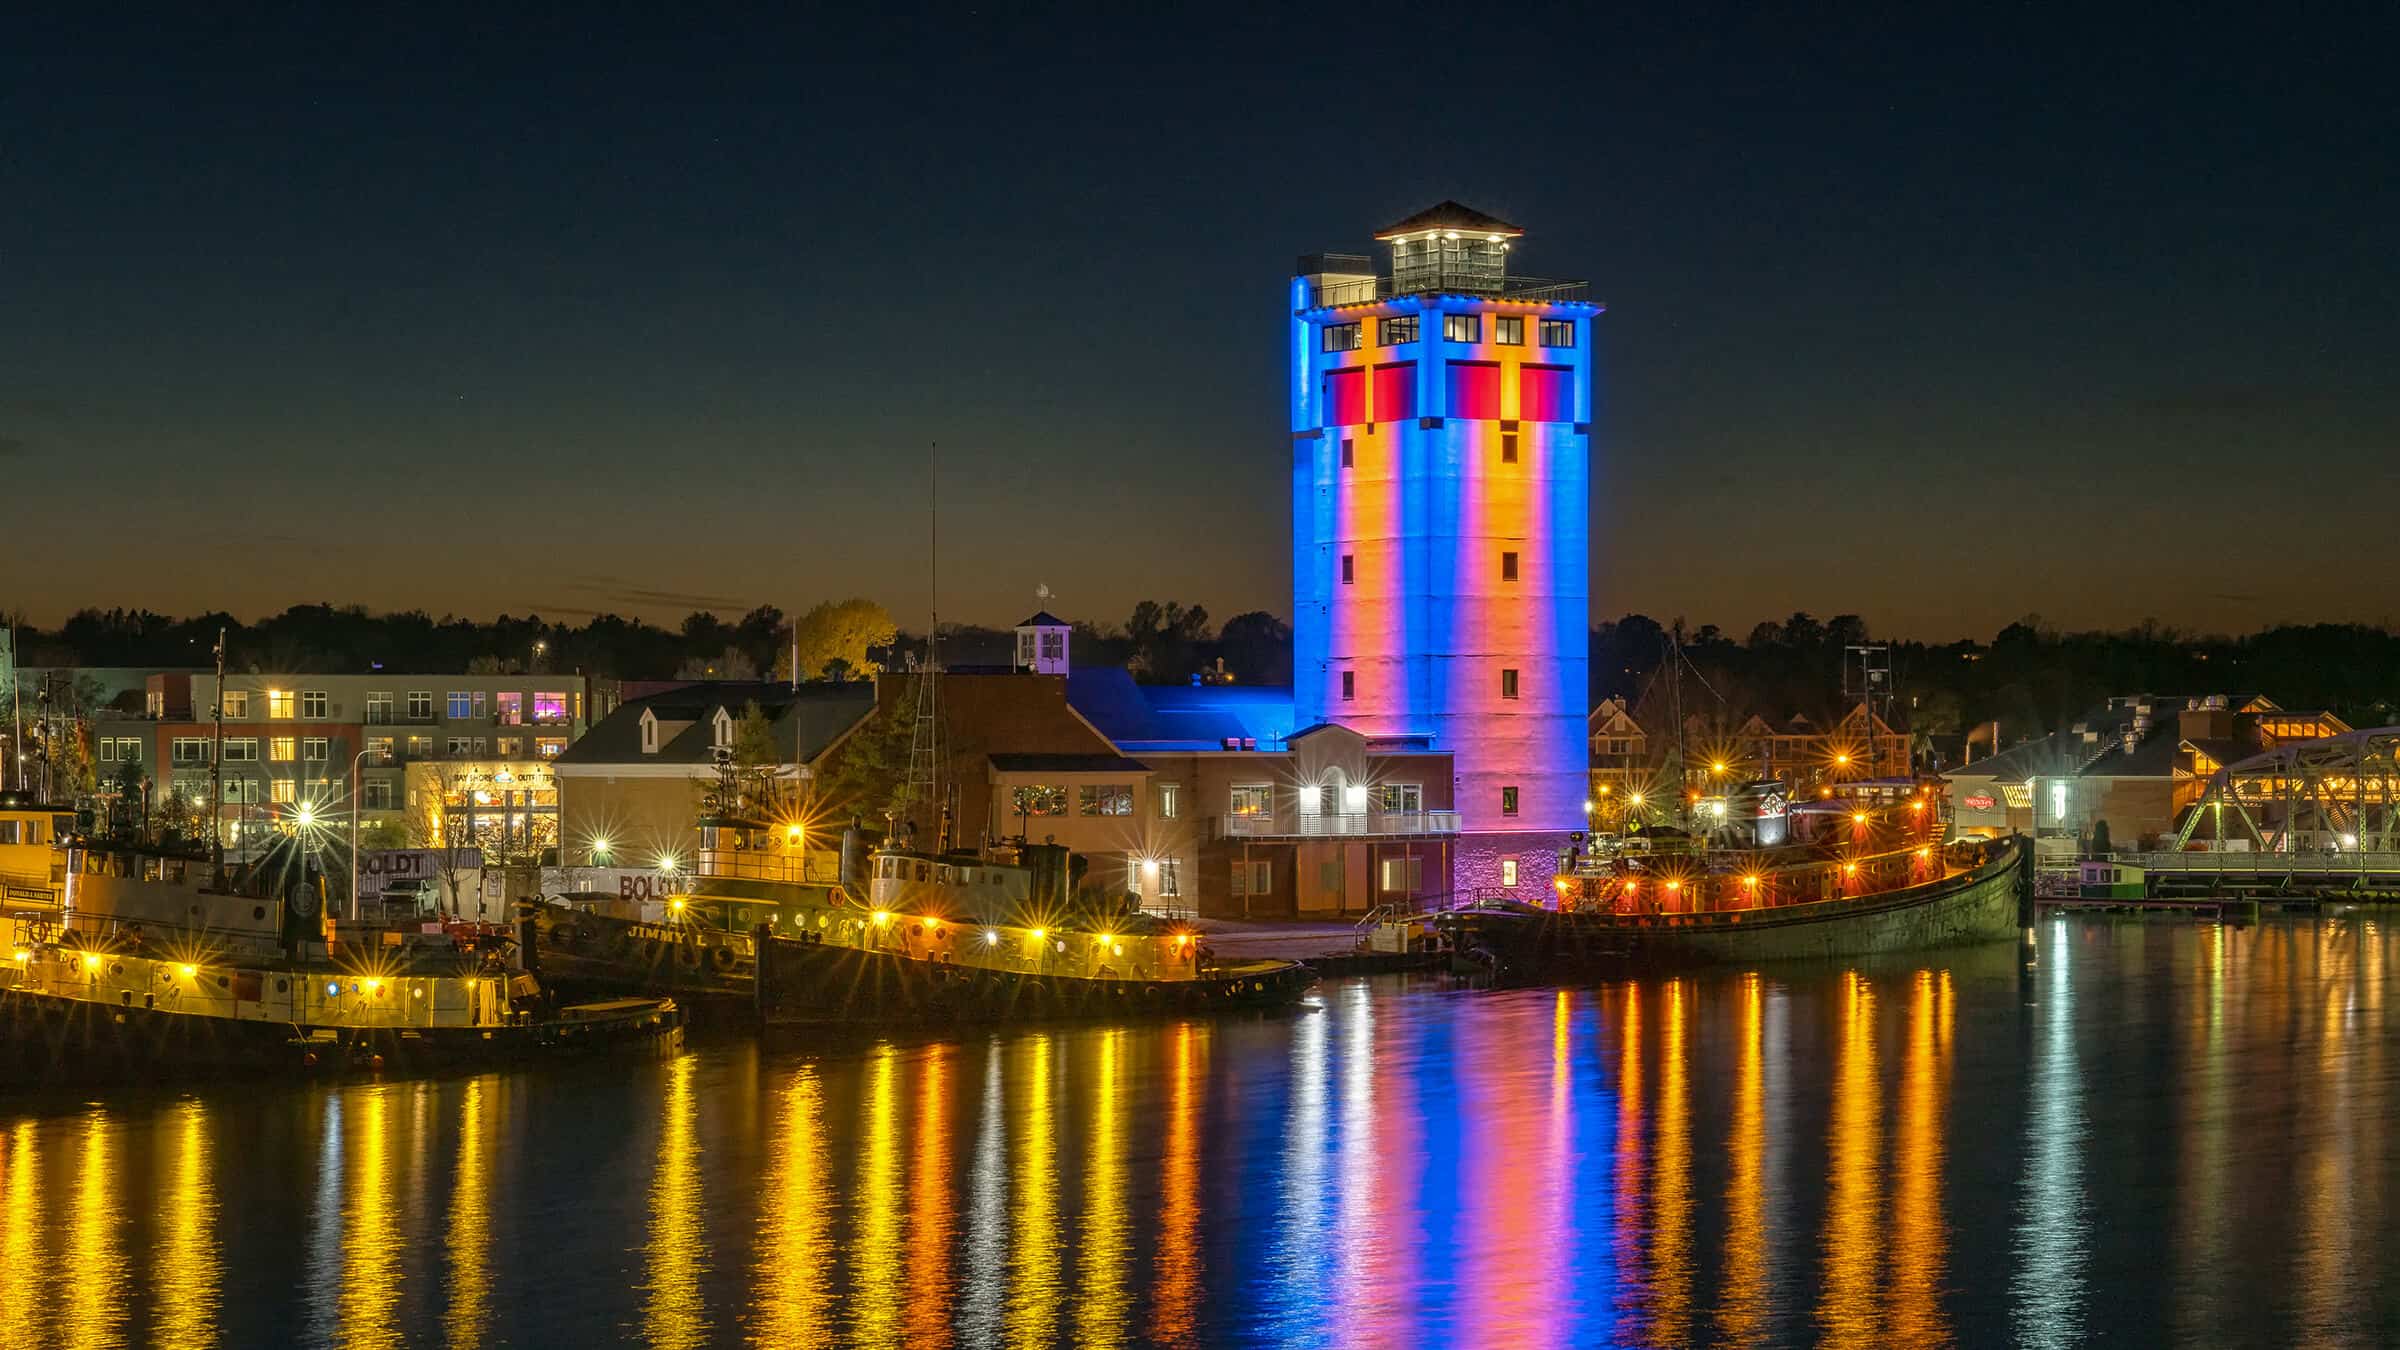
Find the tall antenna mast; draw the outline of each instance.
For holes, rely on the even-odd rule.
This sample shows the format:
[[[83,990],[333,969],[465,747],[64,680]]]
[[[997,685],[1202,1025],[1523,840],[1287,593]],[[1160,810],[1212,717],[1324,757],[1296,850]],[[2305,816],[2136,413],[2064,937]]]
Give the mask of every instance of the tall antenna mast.
[[[929,447],[929,627],[925,657],[916,677],[914,719],[906,796],[910,826],[918,825],[914,813],[920,809],[936,815],[924,824],[935,830],[934,848],[948,848],[948,810],[940,792],[939,771],[940,757],[938,691],[938,573],[939,551],[938,504],[938,442]]]

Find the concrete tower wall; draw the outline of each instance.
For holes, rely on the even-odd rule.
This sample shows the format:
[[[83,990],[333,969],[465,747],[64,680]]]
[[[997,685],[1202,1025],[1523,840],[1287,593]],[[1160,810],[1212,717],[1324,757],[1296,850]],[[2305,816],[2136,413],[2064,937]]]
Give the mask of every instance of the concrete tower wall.
[[[1306,277],[1291,290],[1295,680],[1296,723],[1337,722],[1372,736],[1416,736],[1453,755],[1462,831],[1494,837],[1485,848],[1462,839],[1460,886],[1486,884],[1473,857],[1518,856],[1521,872],[1585,820],[1589,568],[1589,470],[1594,306],[1434,294],[1320,307]],[[1326,328],[1357,323],[1357,346],[1326,350]],[[1542,320],[1573,324],[1572,342],[1544,346]],[[1446,316],[1472,317],[1474,340],[1445,339]],[[1502,318],[1521,323],[1516,343],[1500,342]],[[1387,335],[1385,319],[1402,319],[1402,332]],[[1503,680],[1516,671],[1513,698]]]

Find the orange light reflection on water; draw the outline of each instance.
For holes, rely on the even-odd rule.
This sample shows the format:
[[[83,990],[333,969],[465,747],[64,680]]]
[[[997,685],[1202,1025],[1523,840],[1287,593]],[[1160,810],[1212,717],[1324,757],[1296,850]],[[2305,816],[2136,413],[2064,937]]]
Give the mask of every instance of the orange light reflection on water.
[[[936,1043],[923,1053],[916,1068],[918,1107],[910,1164],[912,1183],[909,1223],[906,1340],[910,1346],[937,1349],[950,1344],[952,1290],[949,1257],[953,1228],[949,1145],[950,1135],[948,1083],[951,1053],[948,1047]]]
[[[643,1328],[649,1345],[660,1350],[686,1350],[706,1343],[710,1329],[700,1280],[707,1266],[697,1123],[699,1107],[693,1081],[697,1057],[684,1053],[668,1066],[657,1153],[652,1165],[649,1231],[643,1254],[644,1284]]]
[[[1857,971],[1845,972],[1837,1010],[1840,1021],[1828,1140],[1830,1191],[1821,1248],[1825,1274],[1816,1313],[1827,1344],[1865,1346],[1882,1345],[1877,1302],[1881,1250],[1879,1181],[1882,1168],[1874,1019],[1875,993]]]
[[[771,1180],[762,1200],[754,1281],[759,1344],[777,1350],[794,1350],[823,1344],[831,1338],[827,1281],[830,1263],[829,1215],[834,1206],[824,1167],[823,1087],[814,1065],[795,1068],[782,1092],[770,1152]]]
[[[1178,1023],[1170,1034],[1167,1114],[1161,1182],[1160,1229],[1154,1262],[1155,1293],[1150,1329],[1151,1340],[1164,1345],[1192,1345],[1195,1340],[1201,1269],[1199,1234],[1199,1119],[1204,1088],[1207,1025],[1187,1021]]]
[[[1764,1047],[1763,990],[1757,974],[1743,976],[1740,994],[1740,1023],[1729,1146],[1729,1173],[1725,1201],[1727,1214],[1724,1289],[1716,1324],[1729,1343],[1747,1345],[1761,1343],[1767,1310],[1763,1164],[1764,1126]]]

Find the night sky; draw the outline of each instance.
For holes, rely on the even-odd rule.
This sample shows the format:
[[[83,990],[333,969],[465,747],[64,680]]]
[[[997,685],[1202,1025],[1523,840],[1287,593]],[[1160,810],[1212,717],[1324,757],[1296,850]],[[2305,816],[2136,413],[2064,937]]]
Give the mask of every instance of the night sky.
[[[1736,629],[1795,610],[1861,613],[1888,635],[1981,637],[2030,610],[2068,627],[2159,621],[2209,629],[2394,616],[2400,471],[2400,118],[2371,7],[2347,23],[2271,9],[2174,12],[2142,25],[2098,12],[1783,18],[1652,5],[1610,16],[1457,5],[1317,7],[1305,22],[1212,5],[1183,20],[1106,11],[882,16],[873,5],[770,21],[667,7],[603,22],[337,5],[305,27],[147,17],[70,31],[19,16],[0,41],[0,600],[44,623],[86,604],[256,614],[311,601],[569,618],[607,609],[659,618],[868,593],[921,624],[926,444],[942,444],[944,618],[1008,624],[1048,585],[1062,614],[1118,620],[1143,596],[1288,614],[1283,288],[1296,253],[1368,247],[1372,229],[1447,196],[1524,224],[1520,270],[1590,278],[1602,299],[1603,417],[1595,443],[1595,615],[1637,610]]]

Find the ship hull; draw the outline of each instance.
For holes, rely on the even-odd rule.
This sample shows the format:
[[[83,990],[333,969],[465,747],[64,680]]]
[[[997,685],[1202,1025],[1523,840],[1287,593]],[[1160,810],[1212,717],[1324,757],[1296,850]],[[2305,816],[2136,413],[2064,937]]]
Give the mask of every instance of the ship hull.
[[[118,1006],[13,988],[0,990],[0,1080],[127,1084],[178,1079],[256,1075],[337,1075],[353,1072],[421,1073],[506,1066],[599,1054],[642,1052],[672,1053],[682,1042],[682,1014],[671,1003],[588,1018],[488,1027],[310,1027],[278,1022],[205,1016],[137,1006]]]
[[[1924,885],[1865,897],[1769,909],[1682,915],[1633,916],[1463,911],[1435,919],[1464,954],[1505,976],[1613,974],[1648,968],[1852,958],[2014,940],[2022,930],[2026,863],[2021,849],[2013,849],[1972,871]]]

